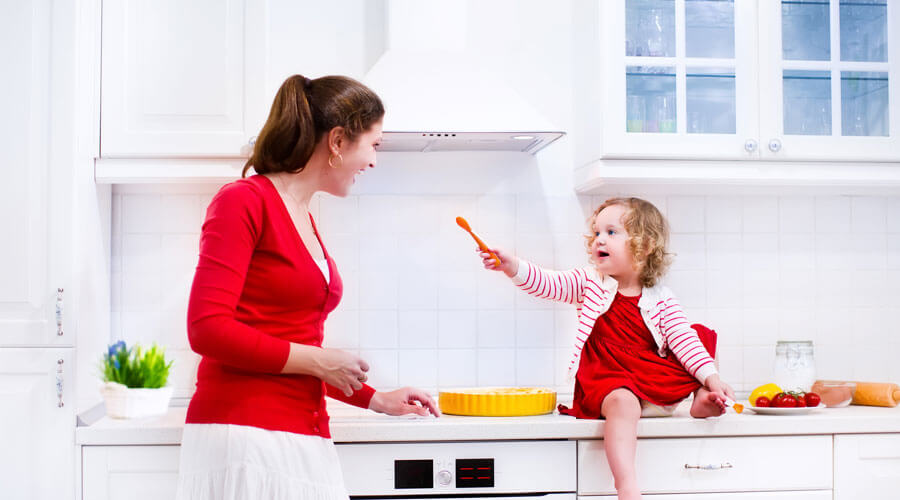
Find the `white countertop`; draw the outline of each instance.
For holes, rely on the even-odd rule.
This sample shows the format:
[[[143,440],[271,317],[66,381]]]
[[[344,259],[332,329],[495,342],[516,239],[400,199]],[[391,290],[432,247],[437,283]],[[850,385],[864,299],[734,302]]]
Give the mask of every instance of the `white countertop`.
[[[446,415],[440,418],[393,417],[344,406],[329,409],[331,433],[335,443],[373,442],[557,439],[592,439],[602,436],[604,422],[600,420],[582,420],[556,414],[528,417],[467,417]],[[893,408],[854,406],[832,409],[818,409],[804,415],[778,416],[757,415],[747,411],[739,415],[730,411],[722,417],[696,420],[688,415],[688,405],[683,404],[671,418],[644,418],[639,422],[638,435],[644,438],[679,437],[835,434],[868,433],[900,433],[900,406]],[[140,419],[120,420],[103,417],[93,424],[76,428],[76,443],[83,445],[179,445],[187,408],[174,407],[165,415]]]

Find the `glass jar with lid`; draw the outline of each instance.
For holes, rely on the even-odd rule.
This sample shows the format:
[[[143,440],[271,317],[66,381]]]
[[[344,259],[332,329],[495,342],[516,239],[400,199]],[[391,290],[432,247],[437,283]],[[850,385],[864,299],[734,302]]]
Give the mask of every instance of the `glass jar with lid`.
[[[776,345],[776,352],[774,364],[774,382],[785,391],[798,391],[809,392],[816,379],[815,361],[812,341],[778,341]]]

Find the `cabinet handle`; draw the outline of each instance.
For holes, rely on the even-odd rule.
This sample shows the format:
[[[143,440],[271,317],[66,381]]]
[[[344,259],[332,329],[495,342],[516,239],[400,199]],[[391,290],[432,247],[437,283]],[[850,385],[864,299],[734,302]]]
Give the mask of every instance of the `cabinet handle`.
[[[771,152],[776,153],[780,151],[782,146],[781,141],[778,139],[771,139],[768,144],[768,147]]]
[[[720,464],[691,465],[689,464],[684,464],[685,469],[710,470],[715,470],[730,469],[735,467],[728,462],[724,462]]]
[[[749,140],[745,141],[744,147],[745,151],[749,153],[753,153],[757,148],[758,144],[756,140],[754,139],[747,139]]]
[[[59,358],[57,362],[56,383],[58,402],[58,407],[61,408],[64,406],[63,397],[63,366],[64,360]]]
[[[64,288],[57,288],[57,296],[55,310],[55,315],[57,327],[57,335],[61,337],[64,333],[63,328],[63,296]]]

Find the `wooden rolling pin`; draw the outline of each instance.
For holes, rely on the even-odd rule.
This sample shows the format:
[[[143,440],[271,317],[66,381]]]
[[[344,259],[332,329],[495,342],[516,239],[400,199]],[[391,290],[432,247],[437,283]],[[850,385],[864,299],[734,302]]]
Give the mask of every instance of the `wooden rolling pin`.
[[[856,385],[856,390],[853,396],[852,404],[855,405],[894,407],[900,404],[900,385],[892,383],[854,382]],[[834,381],[821,381],[824,382],[836,382]]]
[[[897,406],[900,401],[900,388],[899,384],[887,383],[857,382],[857,387],[851,404],[858,405],[879,406],[892,407]]]

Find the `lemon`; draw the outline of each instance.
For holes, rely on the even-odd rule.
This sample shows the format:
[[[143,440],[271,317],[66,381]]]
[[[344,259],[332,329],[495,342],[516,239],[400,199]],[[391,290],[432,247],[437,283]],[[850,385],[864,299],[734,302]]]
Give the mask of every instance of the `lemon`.
[[[758,397],[765,396],[771,401],[775,395],[783,390],[777,385],[773,383],[769,383],[760,386],[754,389],[751,393],[748,399],[752,405],[756,406],[756,400]]]

